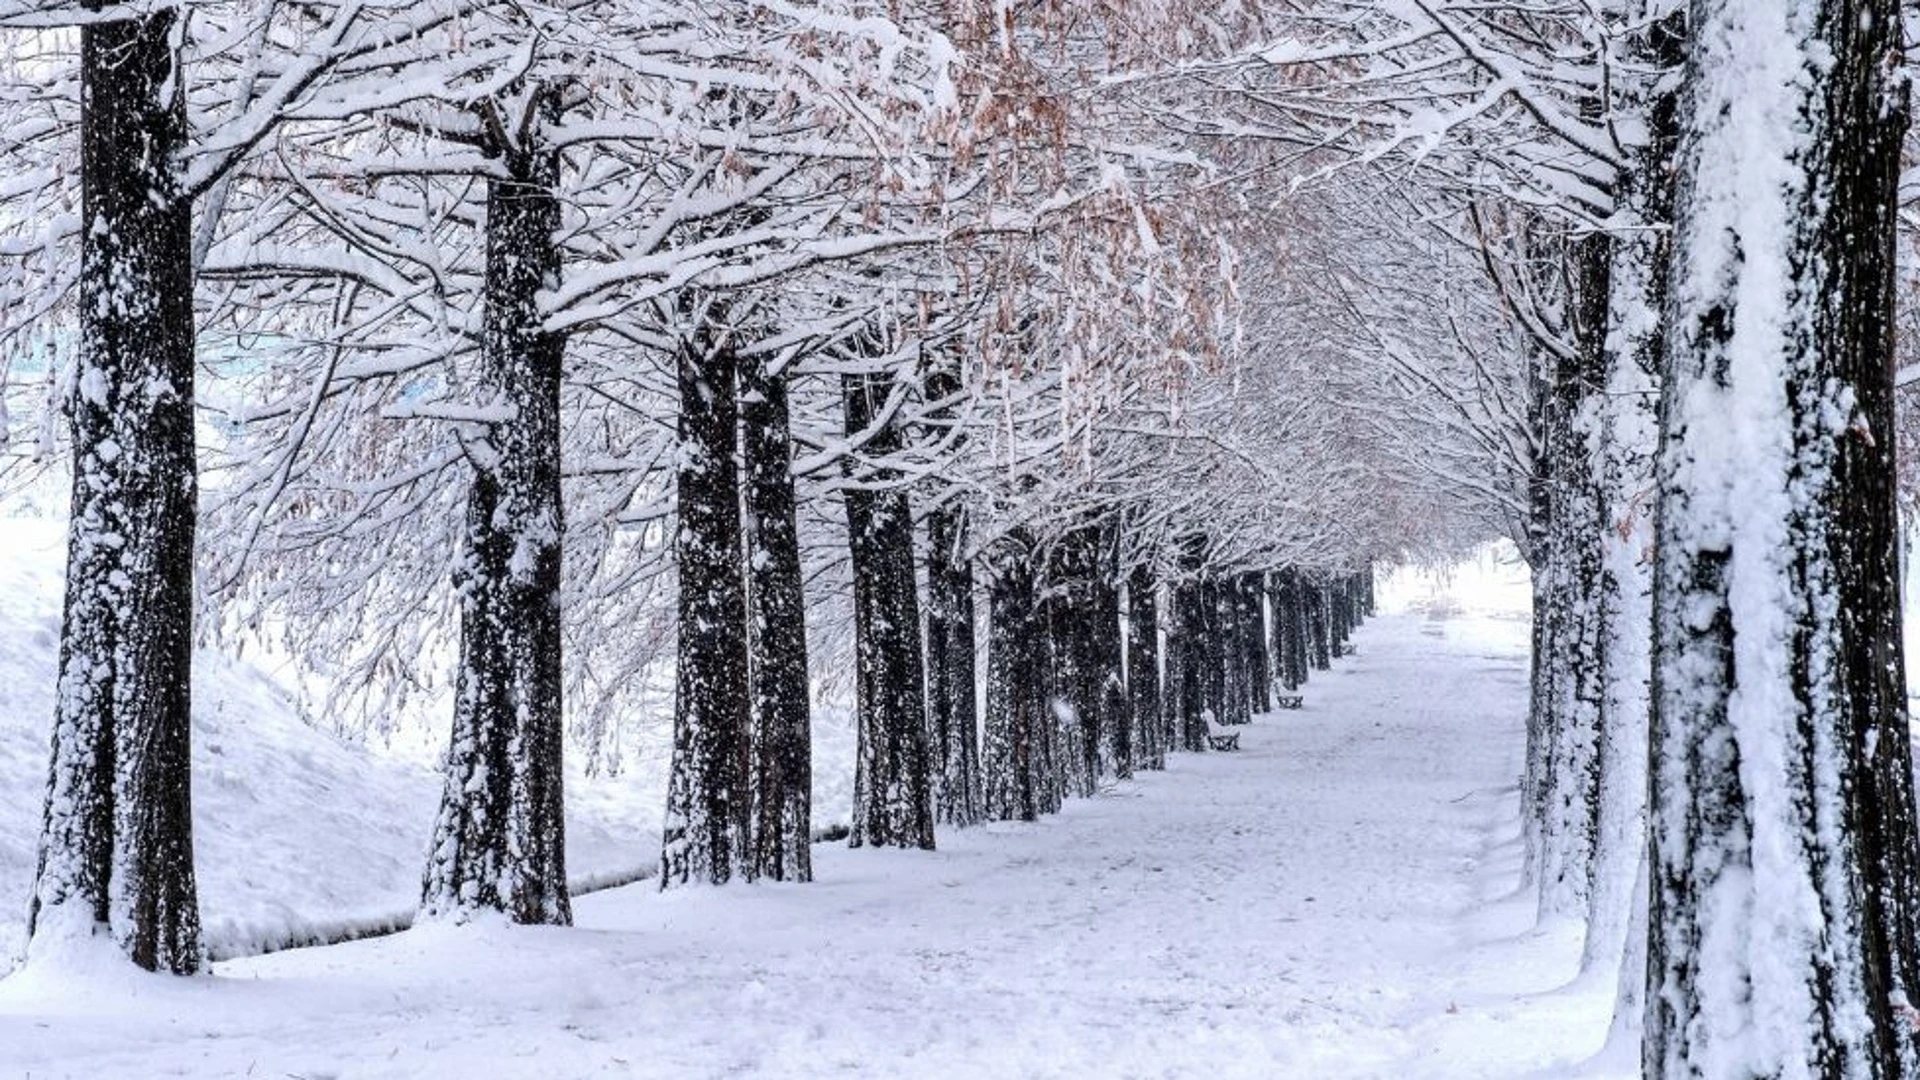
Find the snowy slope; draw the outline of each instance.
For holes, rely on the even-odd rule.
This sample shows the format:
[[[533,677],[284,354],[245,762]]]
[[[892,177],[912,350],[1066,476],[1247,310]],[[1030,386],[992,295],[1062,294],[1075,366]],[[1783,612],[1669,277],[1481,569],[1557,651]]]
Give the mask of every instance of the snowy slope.
[[[440,782],[432,768],[342,741],[304,721],[292,696],[274,679],[249,663],[204,650],[196,659],[194,759],[196,854],[208,945],[222,955],[293,930],[401,913],[413,907]],[[19,955],[42,799],[58,650],[63,528],[57,521],[0,518],[0,767],[0,971]],[[575,877],[613,874],[650,865],[657,855],[660,793],[627,780],[598,780],[570,775],[568,866]]]
[[[1531,899],[1520,892],[1516,780],[1526,691],[1524,620],[1414,612],[1373,620],[1358,633],[1359,653],[1312,679],[1303,711],[1263,718],[1244,732],[1242,754],[1176,755],[1168,773],[1141,777],[1040,823],[942,833],[937,853],[818,848],[819,883],[657,891],[643,884],[582,900],[577,929],[447,928],[225,963],[212,978],[180,980],[108,973],[0,981],[0,1075],[103,1078],[160,1076],[571,1077],[583,1076],[1401,1078],[1568,1076],[1599,1046],[1606,1024],[1607,988],[1563,988],[1578,964],[1578,939],[1531,928]]]

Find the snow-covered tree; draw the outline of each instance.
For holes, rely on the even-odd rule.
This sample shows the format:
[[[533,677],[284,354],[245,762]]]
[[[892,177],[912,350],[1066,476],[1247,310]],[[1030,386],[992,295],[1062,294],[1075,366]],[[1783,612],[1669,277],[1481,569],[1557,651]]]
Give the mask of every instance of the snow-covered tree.
[[[1901,10],[1895,3],[1837,0],[1696,3],[1679,112],[1679,182],[1662,394],[1655,551],[1649,979],[1643,1065],[1648,1075],[1909,1077],[1920,1073],[1920,1048],[1913,1031],[1916,833],[1900,632],[1892,421],[1894,243],[1897,183],[1905,124]]]
[[[49,141],[77,137],[78,176],[52,169],[12,188],[13,225],[35,234],[14,250],[6,336],[17,349],[68,310],[79,325],[77,353],[63,374],[73,458],[73,493],[58,712],[31,920],[35,943],[105,932],[141,967],[187,973],[201,964],[191,830],[190,733],[197,478],[195,440],[196,277],[237,168],[274,129],[326,88],[346,95],[373,90],[340,72],[452,17],[457,5],[416,12],[411,5],[319,4],[293,12],[250,3],[133,6],[10,4],[0,7],[0,25],[50,44],[79,38],[77,63],[54,45],[9,73],[30,83],[55,70],[53,122],[28,128]],[[77,96],[76,112],[62,116],[60,104]],[[63,213],[78,188],[79,215]]]

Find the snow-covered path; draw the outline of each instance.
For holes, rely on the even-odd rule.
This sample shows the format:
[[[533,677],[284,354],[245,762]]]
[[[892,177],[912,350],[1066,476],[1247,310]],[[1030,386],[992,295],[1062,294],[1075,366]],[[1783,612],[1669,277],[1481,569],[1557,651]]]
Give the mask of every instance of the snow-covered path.
[[[1178,755],[1166,774],[1146,776],[1044,822],[946,834],[934,854],[818,849],[818,883],[657,893],[645,885],[583,899],[574,931],[485,927],[424,930],[389,939],[222,964],[213,980],[22,975],[0,985],[0,1076],[751,1076],[1262,1077],[1563,1075],[1600,1042],[1607,990],[1555,991],[1571,974],[1578,943],[1564,933],[1531,931],[1528,904],[1512,895],[1519,873],[1515,798],[1525,694],[1524,621],[1377,618],[1358,633],[1361,653],[1314,677],[1304,711],[1263,718],[1244,732],[1242,754]]]

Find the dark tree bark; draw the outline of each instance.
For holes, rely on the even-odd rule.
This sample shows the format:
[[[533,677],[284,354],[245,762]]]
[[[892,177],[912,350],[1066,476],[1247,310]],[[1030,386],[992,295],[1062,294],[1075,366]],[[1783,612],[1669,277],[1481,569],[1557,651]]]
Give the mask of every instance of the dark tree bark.
[[[1274,587],[1275,635],[1282,687],[1294,693],[1306,682],[1309,674],[1306,615],[1299,572],[1288,567],[1276,573]]]
[[[1295,687],[1291,680],[1287,650],[1288,616],[1284,588],[1285,570],[1275,570],[1267,574],[1265,598],[1270,613],[1271,677],[1280,690],[1291,692]]]
[[[898,479],[882,467],[845,490],[853,574],[858,742],[851,844],[933,849],[932,752],[928,737],[914,552],[913,523],[905,491],[887,486]],[[860,435],[876,424],[882,425],[865,443],[870,454],[881,456],[899,451],[903,440],[896,422],[884,417],[892,380],[878,374],[843,375],[846,430]]]
[[[1204,554],[1205,538],[1190,538],[1183,543],[1180,580],[1173,587],[1173,622],[1169,635],[1169,702],[1179,735],[1180,748],[1190,752],[1204,752],[1207,748],[1205,665],[1206,606],[1199,570]]]
[[[1127,593],[1128,626],[1126,638],[1127,686],[1138,767],[1150,770],[1164,770],[1168,731],[1162,712],[1156,578],[1150,566],[1142,564],[1133,568],[1128,576]]]
[[[1560,349],[1552,359],[1546,425],[1537,435],[1549,481],[1545,585],[1554,592],[1547,609],[1555,622],[1538,689],[1553,697],[1546,711],[1546,773],[1539,781],[1543,811],[1540,875],[1542,915],[1583,914],[1589,894],[1599,807],[1599,744],[1603,689],[1600,667],[1601,539],[1607,525],[1588,419],[1607,376],[1605,347],[1611,246],[1603,232],[1564,241],[1573,288],[1565,303],[1574,349]]]
[[[1346,587],[1347,582],[1344,575],[1338,575],[1331,579],[1326,590],[1328,601],[1331,654],[1336,657],[1346,655],[1352,624],[1352,615],[1350,607],[1350,596]]]
[[[35,885],[29,911],[30,955],[49,939],[110,934],[134,964],[149,970],[190,973],[202,964],[192,839],[190,763],[193,551],[197,492],[194,421],[191,201],[180,193],[176,168],[187,134],[183,81],[170,40],[177,14],[166,10],[82,26],[80,367],[66,408],[75,452],[57,707]]]
[[[1046,704],[1047,678],[1044,617],[1038,599],[1027,538],[1017,533],[995,549],[989,563],[989,643],[985,726],[984,811],[993,820],[1036,820],[1041,810],[1040,743],[1043,729],[1051,723]]]
[[[1222,576],[1213,583],[1215,621],[1212,633],[1220,660],[1220,688],[1215,709],[1218,723],[1238,725],[1250,722],[1251,687],[1245,648],[1244,610],[1239,598],[1239,582],[1236,576]]]
[[[1653,539],[1646,503],[1656,446],[1655,401],[1667,306],[1679,74],[1684,63],[1686,11],[1675,8],[1647,21],[1622,41],[1626,62],[1643,75],[1624,81],[1616,111],[1644,117],[1645,138],[1629,150],[1614,187],[1616,218],[1628,227],[1614,238],[1604,388],[1594,416],[1598,439],[1596,473],[1602,500],[1601,583],[1596,615],[1601,685],[1599,812],[1581,966],[1581,976],[1618,972],[1609,1045],[1639,1038],[1645,1012],[1649,676],[1651,641],[1651,575],[1646,556]]]
[[[940,822],[961,827],[977,824],[984,816],[979,754],[974,584],[966,505],[950,492],[947,501],[927,514],[927,612],[927,684],[929,719],[937,770],[936,813]],[[953,420],[951,402],[965,394],[958,354],[949,348],[928,350],[923,393],[929,404],[927,421],[934,440],[946,437]]]
[[[1103,607],[1099,530],[1089,525],[1068,531],[1055,546],[1049,563],[1049,584],[1045,606],[1054,665],[1053,692],[1062,721],[1062,734],[1069,751],[1062,763],[1069,770],[1068,789],[1084,798],[1094,796],[1101,771],[1105,665],[1101,653],[1104,642],[1099,623],[1104,616]]]
[[[1302,587],[1307,631],[1310,667],[1315,670],[1328,670],[1331,666],[1332,654],[1330,616],[1325,586],[1307,581]]]
[[[1201,667],[1200,672],[1203,708],[1211,713],[1217,723],[1229,723],[1228,693],[1231,629],[1228,624],[1230,614],[1222,598],[1223,589],[1220,579],[1208,573],[1200,580],[1200,629],[1195,645]]]
[[[1272,689],[1273,674],[1270,625],[1264,601],[1267,575],[1263,573],[1251,573],[1241,578],[1241,601],[1245,613],[1243,617],[1246,627],[1246,649],[1249,659],[1253,711],[1264,714],[1273,710]]]
[[[744,588],[740,475],[737,463],[739,404],[736,378],[740,367],[721,304],[711,298],[699,298],[692,331],[678,349],[680,463],[676,479],[678,522],[674,543],[679,577],[679,620],[673,751],[662,853],[661,888],[688,883],[720,884],[754,871],[752,781],[747,607]]]
[[[1823,27],[1841,58],[1825,106],[1841,117],[1832,140],[1820,145],[1834,174],[1830,197],[1834,215],[1818,233],[1822,264],[1834,268],[1814,318],[1813,338],[1832,349],[1826,372],[1853,386],[1857,429],[1834,446],[1832,489],[1814,516],[1843,526],[1826,530],[1824,555],[1831,561],[1838,614],[1838,689],[1825,697],[1849,713],[1850,742],[1842,749],[1856,777],[1843,809],[1843,831],[1852,838],[1861,876],[1862,974],[1869,1011],[1876,1021],[1872,1052],[1910,1075],[1920,1074],[1912,1014],[1886,1008],[1891,1001],[1920,999],[1920,864],[1902,627],[1899,493],[1896,466],[1894,387],[1898,216],[1910,90],[1895,73],[1902,43],[1900,7],[1884,0],[1823,4]]]
[[[1605,376],[1604,349],[1610,247],[1603,233],[1575,237],[1535,221],[1524,242],[1538,264],[1556,267],[1539,273],[1558,333],[1531,345],[1528,420],[1535,452],[1530,479],[1527,557],[1533,569],[1535,649],[1523,799],[1529,875],[1539,884],[1542,914],[1563,916],[1585,906],[1597,812],[1600,697],[1598,619],[1603,508],[1586,421]]]
[[[1125,645],[1121,630],[1120,591],[1114,559],[1118,538],[1112,530],[1105,530],[1102,535],[1100,560],[1092,585],[1091,623],[1088,636],[1090,647],[1090,668],[1097,694],[1105,764],[1116,778],[1125,779],[1132,777],[1136,763],[1136,747],[1123,673]]]
[[[1553,536],[1550,530],[1552,481],[1545,441],[1540,436],[1550,425],[1549,414],[1554,408],[1545,365],[1535,358],[1527,364],[1527,427],[1535,436],[1536,451],[1530,463],[1524,554],[1530,568],[1530,638],[1529,703],[1521,784],[1522,828],[1528,881],[1537,881],[1543,825],[1546,818],[1546,782],[1556,703],[1547,681],[1551,668],[1549,657],[1557,645],[1556,634],[1561,623],[1557,607],[1562,594],[1550,585],[1556,564],[1551,553]]]
[[[1165,703],[1171,737],[1169,748],[1198,753],[1206,749],[1204,688],[1201,673],[1202,656],[1196,642],[1204,632],[1204,620],[1200,610],[1199,583],[1192,580],[1176,580],[1169,588],[1171,615],[1166,638]]]
[[[476,469],[466,511],[464,548],[454,574],[462,609],[455,712],[444,787],[422,890],[423,915],[460,918],[477,909],[504,911],[518,923],[568,924],[571,918],[564,859],[560,589],[562,517],[559,410],[564,338],[543,329],[537,293],[558,276],[558,153],[550,149],[499,149],[504,176],[489,180],[482,349],[477,379],[481,396],[511,416],[488,424],[485,438],[466,447]]]
[[[1046,604],[1042,602],[1039,608],[1038,639],[1034,654],[1040,658],[1039,678],[1042,706],[1035,744],[1035,795],[1041,814],[1057,813],[1061,810],[1068,792],[1074,764],[1078,759],[1076,749],[1077,725],[1055,707],[1054,681],[1057,662],[1048,628]]]
[[[784,374],[769,373],[763,360],[742,360],[739,375],[743,494],[748,577],[750,735],[754,829],[750,875],[795,882],[811,881],[811,770],[810,695],[803,576],[797,530],[787,383]]]
[[[929,718],[938,767],[937,812],[942,823],[965,827],[983,819],[980,770],[977,747],[978,732],[972,562],[966,552],[966,517],[963,507],[950,505],[938,508],[927,516],[927,649]]]
[[[1899,618],[1892,424],[1897,203],[1905,123],[1901,7],[1892,0],[1703,0],[1693,6],[1675,224],[1656,512],[1650,932],[1643,1072],[1654,1077],[1697,1075],[1737,1059],[1744,1074],[1906,1078],[1920,1075],[1913,1011],[1916,843]],[[1722,945],[1765,942],[1764,953]]]

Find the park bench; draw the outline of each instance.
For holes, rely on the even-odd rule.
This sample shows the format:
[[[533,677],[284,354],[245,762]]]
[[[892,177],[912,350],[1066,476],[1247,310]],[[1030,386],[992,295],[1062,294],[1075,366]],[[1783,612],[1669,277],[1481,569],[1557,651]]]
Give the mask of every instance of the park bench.
[[[1286,694],[1276,694],[1274,698],[1275,707],[1279,709],[1294,710],[1300,709],[1303,704],[1303,694]]]
[[[1204,714],[1208,729],[1207,740],[1209,748],[1214,751],[1237,751],[1239,735],[1237,731],[1218,723],[1210,711]]]

